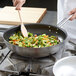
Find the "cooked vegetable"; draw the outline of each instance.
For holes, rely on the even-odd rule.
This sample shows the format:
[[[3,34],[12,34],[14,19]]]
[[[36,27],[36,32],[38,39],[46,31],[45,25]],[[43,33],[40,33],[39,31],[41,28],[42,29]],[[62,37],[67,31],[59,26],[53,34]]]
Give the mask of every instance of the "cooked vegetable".
[[[20,31],[16,33],[9,37],[9,43],[20,46],[21,47],[30,47],[39,48],[44,47],[48,47],[59,44],[60,42],[60,40],[55,36],[49,36],[45,34],[39,35],[37,37],[37,34],[33,35],[35,34],[28,32],[28,37],[23,37]]]

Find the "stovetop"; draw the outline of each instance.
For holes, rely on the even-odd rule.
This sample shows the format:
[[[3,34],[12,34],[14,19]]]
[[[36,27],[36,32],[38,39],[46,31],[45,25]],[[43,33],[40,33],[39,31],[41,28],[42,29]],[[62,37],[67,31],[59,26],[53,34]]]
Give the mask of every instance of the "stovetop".
[[[61,58],[68,56],[76,55],[76,40],[74,39],[68,39],[68,42],[66,44],[65,49],[62,53],[61,49],[58,53],[52,55],[48,55],[50,56],[35,59],[33,58],[22,57],[14,53],[8,49],[4,42],[2,38],[0,36],[0,75],[3,76],[8,76],[10,74],[12,73],[10,73],[9,72],[10,71],[13,73],[16,72],[14,73],[18,72],[18,74],[25,74],[26,72],[26,75],[22,75],[21,76],[26,76],[27,74],[27,76],[31,75],[29,76],[54,76],[52,70],[54,63]],[[8,71],[6,72],[1,72],[1,70],[3,70]],[[15,76],[19,76],[20,75],[17,75]],[[11,75],[10,76],[14,76],[12,75]]]

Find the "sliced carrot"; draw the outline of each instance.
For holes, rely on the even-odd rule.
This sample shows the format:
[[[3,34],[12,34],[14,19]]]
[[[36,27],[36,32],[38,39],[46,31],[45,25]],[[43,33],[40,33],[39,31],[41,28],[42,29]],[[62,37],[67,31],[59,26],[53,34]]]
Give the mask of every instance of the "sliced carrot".
[[[36,37],[37,37],[37,35],[33,35]]]
[[[50,45],[52,45],[51,42]]]

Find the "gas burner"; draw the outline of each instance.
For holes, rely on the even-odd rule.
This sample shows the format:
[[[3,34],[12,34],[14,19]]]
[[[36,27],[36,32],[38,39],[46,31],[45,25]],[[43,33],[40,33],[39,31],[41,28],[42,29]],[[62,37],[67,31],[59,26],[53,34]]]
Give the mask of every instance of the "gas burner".
[[[45,69],[47,67],[53,66],[53,65],[55,62],[55,58],[51,55],[46,57],[36,58],[31,59],[27,57],[22,57],[11,52],[8,57],[9,60],[15,68],[16,70],[21,71],[31,72],[35,74],[42,74],[43,69]]]
[[[45,75],[49,76],[47,75],[50,73],[46,72],[46,68],[49,72],[49,68],[51,72],[50,71],[51,75],[52,76],[53,76],[52,70],[52,66],[53,66],[57,59],[61,58],[62,53],[61,55],[62,51],[63,50],[59,51],[60,52],[52,55],[51,54],[48,56],[39,58],[35,58],[23,57],[19,55],[18,55],[15,53],[12,52],[12,50],[8,56],[8,58],[11,63],[15,69],[16,70],[20,72],[22,71],[26,72],[30,72],[31,74],[32,75],[37,76],[41,75]]]

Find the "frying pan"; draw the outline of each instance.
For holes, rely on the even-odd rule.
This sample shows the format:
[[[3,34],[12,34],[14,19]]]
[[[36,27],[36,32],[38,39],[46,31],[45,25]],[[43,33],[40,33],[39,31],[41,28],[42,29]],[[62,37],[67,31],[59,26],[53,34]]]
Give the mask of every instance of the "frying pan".
[[[24,57],[34,57],[35,58],[47,56],[50,54],[54,54],[61,50],[64,50],[64,46],[67,39],[67,34],[63,29],[56,26],[45,24],[25,24],[25,26],[28,32],[30,32],[34,34],[41,35],[39,34],[44,34],[44,33],[50,36],[53,35],[53,36],[57,36],[59,38],[60,42],[59,44],[49,47],[37,48],[31,48],[25,47],[27,48],[23,47],[20,47],[16,45],[10,44],[9,41],[9,37],[15,33],[20,30],[20,26],[19,26],[12,28],[11,28],[5,32],[4,32],[3,36],[5,43],[11,51],[12,51],[18,54],[19,55],[23,56]]]

